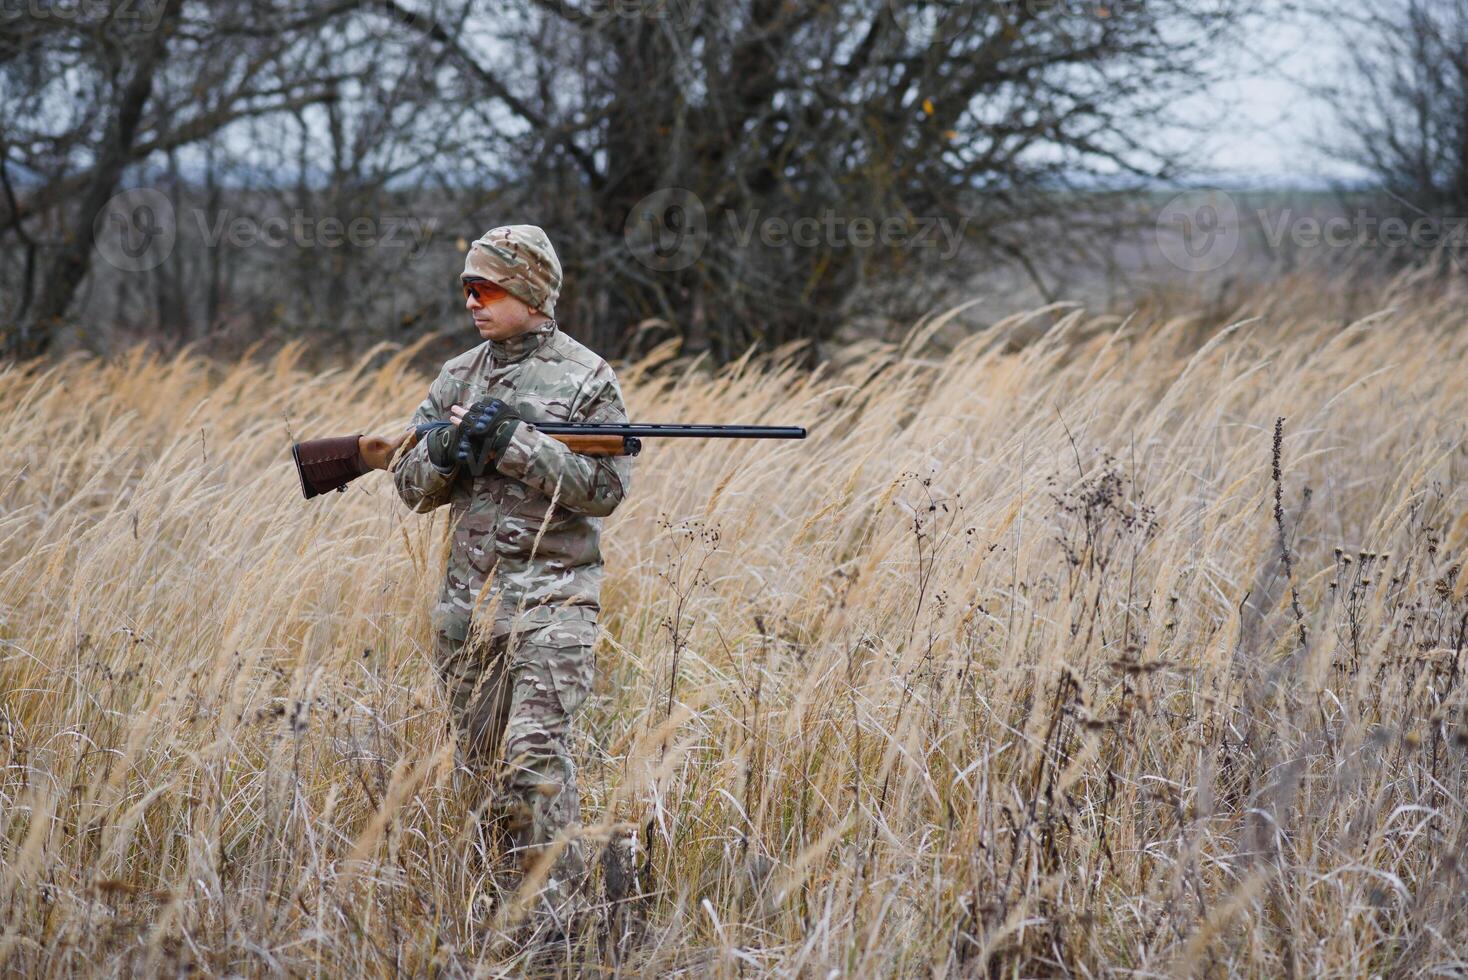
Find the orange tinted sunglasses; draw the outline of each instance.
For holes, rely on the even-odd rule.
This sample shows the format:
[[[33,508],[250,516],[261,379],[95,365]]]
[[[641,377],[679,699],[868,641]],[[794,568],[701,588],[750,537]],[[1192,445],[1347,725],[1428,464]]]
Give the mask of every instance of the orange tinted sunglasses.
[[[474,280],[462,282],[464,295],[466,299],[472,295],[482,304],[486,305],[503,298],[509,294],[505,288],[498,284],[483,280]]]

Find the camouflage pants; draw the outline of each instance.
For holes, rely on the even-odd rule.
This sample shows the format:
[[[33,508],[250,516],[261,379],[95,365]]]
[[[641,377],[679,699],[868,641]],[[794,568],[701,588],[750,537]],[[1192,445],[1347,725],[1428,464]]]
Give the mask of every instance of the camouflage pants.
[[[580,801],[575,769],[568,746],[572,719],[590,692],[594,673],[593,647],[597,629],[594,610],[566,610],[550,623],[523,627],[520,632],[479,644],[455,640],[441,632],[436,634],[436,667],[446,689],[463,759],[472,768],[491,779],[491,823],[499,829],[521,870],[533,868],[542,850],[566,830],[580,823]],[[541,897],[557,912],[574,907],[587,872],[582,842],[572,839],[554,862]]]

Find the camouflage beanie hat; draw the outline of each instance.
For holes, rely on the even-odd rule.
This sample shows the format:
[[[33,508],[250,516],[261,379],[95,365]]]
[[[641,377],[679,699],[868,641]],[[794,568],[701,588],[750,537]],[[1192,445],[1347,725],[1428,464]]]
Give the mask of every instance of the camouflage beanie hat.
[[[547,236],[540,227],[532,225],[508,225],[491,229],[470,246],[461,278],[478,277],[498,284],[531,307],[552,318],[562,282],[562,268]]]

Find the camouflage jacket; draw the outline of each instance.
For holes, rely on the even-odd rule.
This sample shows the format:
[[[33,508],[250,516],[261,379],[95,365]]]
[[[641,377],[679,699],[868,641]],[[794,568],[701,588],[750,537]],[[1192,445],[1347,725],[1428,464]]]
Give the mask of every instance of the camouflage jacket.
[[[596,616],[603,572],[600,544],[601,518],[612,512],[630,489],[631,457],[587,457],[523,422],[494,466],[476,479],[461,464],[446,475],[430,462],[425,441],[398,455],[392,466],[397,493],[414,512],[426,513],[446,503],[450,505],[450,545],[445,580],[433,617],[434,627],[450,640],[463,641],[473,618],[495,612],[490,635],[498,636],[566,616]],[[528,419],[598,422],[627,422],[620,386],[606,362],[550,322],[509,341],[488,341],[447,362],[414,415],[413,424],[450,419],[450,407],[499,397]]]

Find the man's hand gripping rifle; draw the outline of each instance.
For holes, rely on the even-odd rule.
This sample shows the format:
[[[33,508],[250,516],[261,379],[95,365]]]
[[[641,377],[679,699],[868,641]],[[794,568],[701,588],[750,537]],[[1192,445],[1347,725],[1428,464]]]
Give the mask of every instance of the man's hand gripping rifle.
[[[354,435],[306,441],[293,444],[292,455],[306,500],[333,490],[341,491],[358,477],[374,469],[386,470],[401,448],[404,452],[437,430],[457,427],[455,456],[475,477],[491,467],[490,440],[506,418],[517,419],[560,441],[575,453],[591,456],[638,455],[643,437],[697,438],[753,438],[804,439],[806,428],[797,426],[635,423],[584,423],[529,420],[514,414],[502,401],[479,402],[463,413],[458,424],[446,421],[424,423],[395,436]]]

